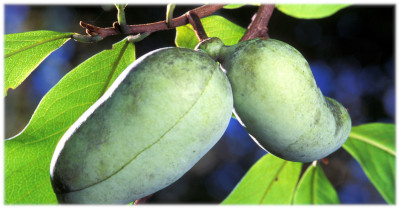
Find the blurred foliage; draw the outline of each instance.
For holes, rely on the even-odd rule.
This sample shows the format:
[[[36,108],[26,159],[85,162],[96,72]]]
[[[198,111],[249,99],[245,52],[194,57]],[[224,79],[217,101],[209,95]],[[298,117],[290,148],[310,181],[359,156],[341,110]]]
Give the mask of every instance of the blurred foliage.
[[[349,6],[349,4],[276,4],[276,8],[282,12],[290,16],[298,18],[307,19],[313,19],[329,17],[338,11]]]

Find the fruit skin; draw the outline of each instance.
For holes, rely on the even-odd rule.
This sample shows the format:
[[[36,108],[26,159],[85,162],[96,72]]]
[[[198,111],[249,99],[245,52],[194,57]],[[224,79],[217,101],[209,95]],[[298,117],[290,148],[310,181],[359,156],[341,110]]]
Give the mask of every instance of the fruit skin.
[[[346,109],[334,99],[323,96],[315,81],[307,61],[296,49],[285,43],[274,39],[261,39],[257,38],[239,43],[230,47],[224,46],[216,47],[214,43],[212,49],[202,44],[196,47],[213,54],[219,54],[219,60],[231,83],[234,99],[235,114],[247,131],[258,144],[271,153],[286,160],[302,162],[309,162],[323,158],[340,148],[348,137],[351,129],[351,119]]]
[[[218,64],[205,53],[182,48],[163,48],[143,56],[128,67],[117,79],[102,97],[79,118],[65,134],[57,146],[51,163],[50,174],[53,188],[60,203],[89,203],[94,204],[109,203],[128,203],[153,193],[167,186],[177,180],[197,162],[221,137],[228,125],[232,112],[233,100],[230,84],[224,73],[219,69]]]

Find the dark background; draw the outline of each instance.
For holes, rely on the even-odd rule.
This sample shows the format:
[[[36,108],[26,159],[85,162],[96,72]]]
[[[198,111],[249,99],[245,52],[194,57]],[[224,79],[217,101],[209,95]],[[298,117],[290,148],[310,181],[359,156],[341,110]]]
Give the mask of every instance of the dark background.
[[[385,122],[394,123],[395,112],[394,33],[394,5],[354,5],[336,13],[331,17],[314,20],[305,20],[293,18],[275,10],[270,20],[269,27],[270,37],[283,41],[297,48],[308,60],[316,80],[324,95],[334,98],[343,104],[349,111],[353,125],[375,122]],[[253,142],[236,120],[232,119],[227,130],[221,140],[187,173],[175,183],[153,195],[147,202],[151,203],[219,203],[224,199],[253,164],[266,153]],[[25,127],[42,97],[67,73],[80,63],[102,50],[111,48],[112,44],[125,37],[115,36],[94,44],[87,44],[70,41],[52,54],[15,90],[9,90],[5,102],[5,138],[11,137],[19,133]],[[84,29],[79,26],[80,21],[108,28],[116,19],[116,10],[113,5],[77,5],[54,6],[48,5],[5,5],[5,34],[38,30],[48,30],[84,33]],[[386,203],[367,178],[358,163],[344,149],[340,149],[328,157],[328,165],[321,164],[327,176],[336,189],[341,202],[347,204]],[[140,24],[165,20],[166,5],[131,5],[126,8],[127,24]],[[167,30],[154,33],[143,41],[136,44],[137,57],[155,49],[174,45],[175,30]],[[256,6],[247,6],[234,10],[221,10],[216,13],[245,28],[257,10]],[[197,6],[195,5],[177,5],[174,16],[178,16]]]

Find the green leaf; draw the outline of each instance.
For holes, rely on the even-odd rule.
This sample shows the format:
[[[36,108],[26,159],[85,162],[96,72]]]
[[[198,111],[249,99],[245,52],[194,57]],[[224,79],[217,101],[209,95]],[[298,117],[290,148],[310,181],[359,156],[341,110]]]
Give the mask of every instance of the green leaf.
[[[305,172],[300,180],[298,185],[294,194],[293,204],[340,204],[339,199],[336,191],[327,178],[324,173],[321,167],[317,165],[315,160],[315,163],[311,164]]]
[[[7,96],[7,90],[10,88],[14,89],[20,85],[29,75],[48,55],[68,41],[73,33],[65,33],[50,31],[30,31],[32,32],[18,33],[5,35],[5,70],[4,91]]]
[[[255,163],[242,179],[231,193],[221,204],[291,204],[292,196],[300,175],[301,169],[301,163],[286,161],[270,154],[267,154]]]
[[[251,4],[228,4],[224,6],[223,5],[223,9],[237,9],[247,5],[258,6],[262,5],[258,3],[253,3]]]
[[[353,127],[349,137],[343,147],[348,152],[359,162],[367,176],[386,201],[391,204],[395,204],[395,159],[396,155],[395,146],[395,124],[373,123]]]
[[[57,202],[51,186],[49,173],[50,167],[50,163],[55,147],[59,140],[66,131],[104,92],[124,69],[135,60],[135,52],[134,45],[126,40],[122,41],[113,45],[113,49],[109,50],[105,50],[90,58],[78,66],[69,73],[43,97],[29,123],[21,133],[13,138],[5,141],[5,204],[32,204],[55,203]]]
[[[247,4],[228,4],[222,7],[225,9],[236,9],[244,6]]]
[[[218,37],[223,41],[225,45],[233,45],[237,43],[241,38],[244,34],[246,30],[239,26],[220,16],[215,15],[200,19],[209,38],[210,37]],[[176,46],[180,47],[184,47],[194,49],[199,42],[193,30],[193,28],[190,24],[186,24],[188,25],[177,27],[176,41],[175,39]]]
[[[306,19],[313,19],[324,18],[332,15],[338,11],[349,6],[351,4],[278,4],[277,3],[276,8],[287,15],[297,18]]]

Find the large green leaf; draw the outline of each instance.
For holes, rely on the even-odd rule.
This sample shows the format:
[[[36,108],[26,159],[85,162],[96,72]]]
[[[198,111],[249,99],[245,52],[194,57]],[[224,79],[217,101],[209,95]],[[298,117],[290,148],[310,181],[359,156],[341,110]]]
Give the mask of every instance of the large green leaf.
[[[26,128],[18,135],[6,141],[5,142],[5,204],[31,204],[56,203],[56,199],[51,187],[49,171],[50,163],[55,147],[59,140],[65,132],[78,118],[82,114],[98,99],[117,77],[135,58],[135,52],[134,45],[124,40],[113,45],[113,49],[104,51],[90,58],[78,66],[69,73],[43,97]]]
[[[238,43],[238,42],[244,34],[246,30],[239,26],[220,16],[215,15],[200,19],[209,38],[210,37],[218,37],[223,41],[225,45],[232,45]],[[176,46],[181,47],[189,48],[193,49],[199,42],[193,30],[193,28],[190,24],[186,24],[188,25],[177,27],[176,41],[175,39]]]
[[[255,163],[242,179],[231,193],[221,204],[291,204],[292,196],[300,175],[301,169],[301,163],[286,161],[270,154],[267,154]]]
[[[395,159],[396,155],[395,146],[395,124],[372,123],[353,127],[349,137],[343,147],[347,151],[359,162],[368,177],[386,201],[391,204],[395,204]]]
[[[5,35],[5,70],[4,91],[7,96],[7,91],[10,87],[14,89],[19,86],[40,63],[52,52],[60,47],[71,38],[72,33],[65,33],[50,31],[30,31],[32,32],[18,33]]]
[[[324,18],[332,15],[341,9],[342,9],[349,6],[351,4],[275,4],[276,8],[287,15],[297,18],[306,19],[313,19]]]
[[[340,203],[336,191],[327,178],[324,173],[321,167],[317,165],[315,160],[315,163],[311,164],[303,175],[297,187],[294,195],[293,204],[336,204]]]

